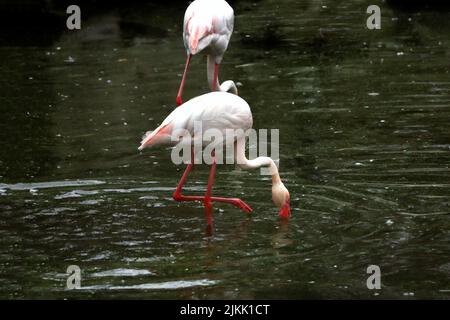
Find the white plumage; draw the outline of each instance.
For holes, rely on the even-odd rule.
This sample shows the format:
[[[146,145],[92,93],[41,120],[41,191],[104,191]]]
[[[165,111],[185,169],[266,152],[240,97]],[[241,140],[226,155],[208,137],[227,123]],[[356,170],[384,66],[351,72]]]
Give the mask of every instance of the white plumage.
[[[233,81],[229,80],[220,84],[218,78],[218,69],[229,43],[233,31],[234,23],[234,12],[230,5],[224,0],[194,0],[188,7],[185,13],[183,27],[183,40],[187,55],[186,63],[176,101],[178,106],[182,104],[182,94],[191,57],[201,52],[207,55],[207,77],[209,86],[212,91],[220,91],[231,92],[237,95],[237,88]]]
[[[242,132],[233,139],[235,150],[235,158],[238,165],[245,169],[254,169],[262,167],[269,167],[272,177],[272,200],[280,210],[280,216],[286,218],[290,216],[290,199],[289,192],[281,181],[276,164],[270,157],[260,157],[250,160],[245,157],[245,132],[252,127],[253,120],[250,108],[245,100],[236,95],[224,92],[211,92],[192,99],[172,111],[155,130],[146,134],[141,142],[139,150],[152,146],[164,144],[173,144],[178,143],[178,133],[182,130],[192,138],[196,139],[200,136],[203,142],[210,143],[203,135],[207,130],[214,129],[220,132],[222,141],[226,140],[226,130],[232,130]],[[239,199],[214,198],[209,196],[204,199],[231,203],[248,212],[252,209]],[[175,200],[191,199],[199,200],[199,197],[185,197],[179,193],[185,180],[184,175],[174,195]],[[201,124],[201,132],[196,132],[196,122]],[[212,181],[207,188],[211,192]],[[186,172],[189,172],[192,165],[189,165]],[[193,143],[194,139],[189,139],[189,143]],[[216,162],[213,166],[215,171]]]
[[[235,130],[242,129],[244,132],[252,127],[252,114],[249,106],[245,100],[236,95],[224,92],[211,92],[192,99],[180,106],[174,109],[154,131],[150,131],[145,134],[141,142],[140,150],[146,147],[162,144],[174,144],[175,142],[170,139],[172,133],[182,129],[188,131],[192,137],[202,133],[193,131],[196,127],[195,122],[200,123],[203,133],[210,129],[215,129],[220,131],[225,138],[226,130]]]
[[[230,5],[225,0],[194,0],[188,7],[185,13],[183,28],[183,37],[186,50],[188,54],[196,54],[201,51],[209,55],[214,56],[215,63],[220,64],[224,54],[228,46],[229,41],[233,31],[234,23],[234,12]]]

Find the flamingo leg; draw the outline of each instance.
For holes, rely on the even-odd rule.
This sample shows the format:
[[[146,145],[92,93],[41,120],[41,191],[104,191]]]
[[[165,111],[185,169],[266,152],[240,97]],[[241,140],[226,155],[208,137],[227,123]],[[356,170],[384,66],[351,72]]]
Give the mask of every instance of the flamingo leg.
[[[215,63],[214,70],[214,77],[213,82],[212,91],[214,91],[218,90],[217,86],[218,82],[218,76],[219,64]]]
[[[206,218],[207,220],[207,224],[210,225],[212,224],[212,203],[211,199],[212,187],[214,183],[216,168],[217,163],[215,155],[215,151],[212,151],[213,162],[211,166],[210,172],[208,180],[207,188],[204,199],[205,213]]]
[[[249,213],[252,211],[252,208],[245,203],[245,202],[238,198],[234,198],[212,197],[211,194],[211,190],[204,196],[186,196],[181,193],[183,187],[187,179],[188,174],[189,174],[193,167],[193,164],[189,164],[185,170],[175,191],[173,194],[173,199],[180,202],[189,201],[201,201],[205,203],[205,198],[208,197],[208,203],[215,202],[219,202],[228,203],[233,205],[243,210],[244,212]],[[208,181],[208,185],[212,184],[214,179],[215,169],[215,164],[214,166],[214,172],[210,173],[210,177]],[[214,176],[211,178],[211,174]]]
[[[186,63],[182,78],[181,82],[177,96],[176,101],[177,106],[180,106],[182,103],[182,94],[184,87],[187,73],[192,55],[188,53]]]
[[[188,175],[191,170],[193,166],[192,162],[190,165],[189,163],[185,170],[173,195],[174,200],[179,201],[189,201],[188,197],[182,195],[181,192]]]

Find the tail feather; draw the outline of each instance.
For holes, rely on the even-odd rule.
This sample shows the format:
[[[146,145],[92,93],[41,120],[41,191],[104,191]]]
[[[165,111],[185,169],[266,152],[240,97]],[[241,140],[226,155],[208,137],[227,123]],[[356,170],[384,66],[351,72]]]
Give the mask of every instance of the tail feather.
[[[145,140],[146,139],[155,131],[153,130],[149,130],[151,131],[148,131],[142,136],[141,141],[141,145]]]
[[[157,143],[158,142],[158,138],[165,138],[166,136],[170,137],[171,131],[171,126],[170,124],[166,124],[159,127],[155,130],[153,131],[148,131],[143,135],[142,139],[141,144],[138,149],[139,150],[143,150],[144,148]]]

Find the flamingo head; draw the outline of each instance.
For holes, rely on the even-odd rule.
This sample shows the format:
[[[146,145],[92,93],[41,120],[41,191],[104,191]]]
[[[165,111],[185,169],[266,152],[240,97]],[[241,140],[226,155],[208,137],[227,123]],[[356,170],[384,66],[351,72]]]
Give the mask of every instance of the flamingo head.
[[[224,81],[220,86],[220,91],[224,92],[228,92],[233,94],[238,95],[238,84],[234,83],[234,81],[230,80],[226,80],[228,81]]]
[[[274,203],[279,209],[279,217],[287,219],[291,216],[290,200],[290,196],[289,192],[282,182],[281,181],[278,183],[273,185],[272,188],[272,199]]]

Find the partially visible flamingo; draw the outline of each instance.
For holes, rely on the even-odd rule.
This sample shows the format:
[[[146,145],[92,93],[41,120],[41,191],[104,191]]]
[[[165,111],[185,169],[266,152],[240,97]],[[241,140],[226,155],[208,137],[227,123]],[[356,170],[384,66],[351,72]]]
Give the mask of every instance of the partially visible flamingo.
[[[187,58],[185,67],[176,100],[178,106],[182,105],[182,95],[187,73],[192,56],[200,52],[207,54],[207,73],[208,83],[212,91],[218,91],[231,92],[237,95],[237,88],[233,81],[229,80],[220,84],[218,78],[218,69],[228,45],[233,30],[234,22],[234,12],[230,5],[224,0],[194,0],[188,7],[185,13],[183,28],[183,39],[187,54]]]
[[[277,167],[273,160],[268,157],[260,157],[250,160],[245,157],[245,137],[244,132],[252,127],[253,120],[250,108],[246,101],[234,94],[222,92],[211,92],[192,99],[182,105],[171,112],[158,128],[144,135],[139,150],[152,146],[167,144],[174,144],[171,136],[181,129],[187,131],[191,137],[198,137],[199,132],[194,132],[194,124],[199,120],[202,124],[202,131],[204,132],[209,129],[219,129],[224,138],[226,134],[226,129],[240,130],[241,134],[236,135],[234,142],[234,155],[236,163],[244,169],[254,169],[262,167],[268,167],[272,175],[272,200],[279,209],[279,216],[283,218],[290,218],[290,196],[288,190],[281,181]],[[213,150],[213,160],[206,191],[205,196],[186,196],[181,193],[184,184],[193,165],[192,158],[173,195],[175,201],[204,201],[208,227],[212,226],[212,202],[222,202],[232,204],[246,212],[253,211],[242,199],[234,198],[212,197],[212,191],[217,161]]]

